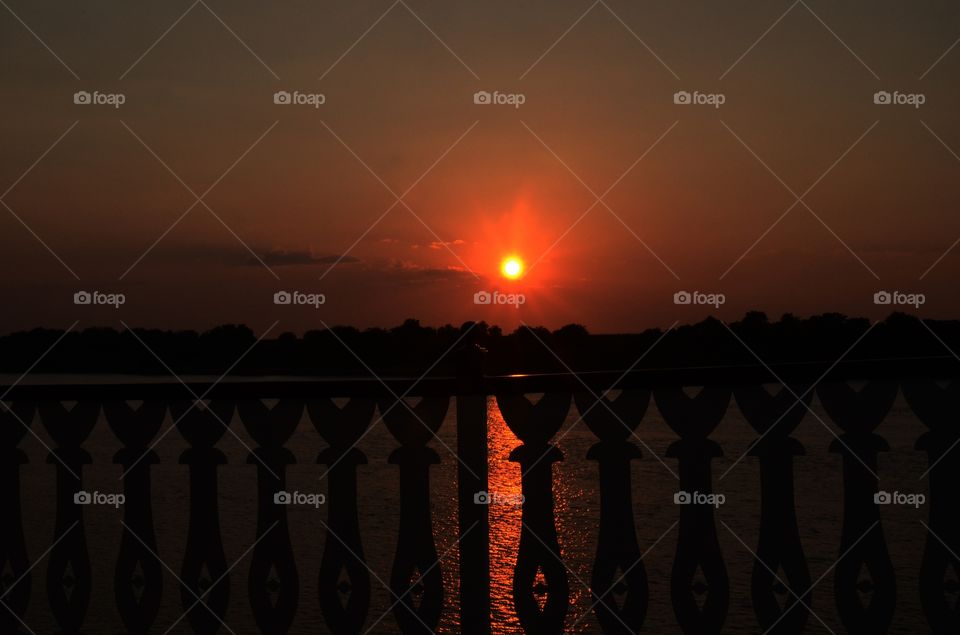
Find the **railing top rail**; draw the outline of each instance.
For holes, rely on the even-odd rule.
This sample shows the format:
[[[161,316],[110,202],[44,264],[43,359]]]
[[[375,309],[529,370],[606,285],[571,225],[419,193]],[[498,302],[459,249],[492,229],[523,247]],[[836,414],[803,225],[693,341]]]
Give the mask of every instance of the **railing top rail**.
[[[0,387],[2,400],[67,400],[194,399],[196,395],[211,399],[334,397],[368,396],[388,398],[395,395],[425,396],[429,395],[521,393],[594,390],[599,391],[614,388],[654,388],[660,386],[738,385],[772,383],[811,384],[819,381],[927,378],[940,379],[960,377],[960,360],[949,356],[928,357],[763,364],[755,364],[605,371],[503,375],[499,376],[398,378],[357,377],[353,378],[302,377],[250,378],[242,377],[180,381],[172,377],[143,377],[135,381],[109,382],[90,375],[89,380],[64,383],[25,381]]]

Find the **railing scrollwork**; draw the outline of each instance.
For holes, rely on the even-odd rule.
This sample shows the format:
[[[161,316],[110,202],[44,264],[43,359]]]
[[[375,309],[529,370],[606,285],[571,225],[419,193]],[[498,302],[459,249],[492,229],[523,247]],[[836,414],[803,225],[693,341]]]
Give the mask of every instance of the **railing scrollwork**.
[[[871,372],[862,382],[857,375],[785,367],[783,386],[762,368],[745,380],[699,371],[677,374],[572,378],[566,375],[486,377],[481,371],[482,350],[474,348],[460,356],[458,377],[374,384],[353,380],[205,384],[25,385],[10,387],[0,409],[0,633],[23,634],[30,619],[41,611],[57,633],[89,633],[96,579],[104,542],[87,533],[85,471],[105,437],[92,434],[102,419],[118,443],[109,450],[126,499],[109,562],[117,621],[129,635],[143,635],[166,627],[163,594],[179,592],[180,630],[206,635],[222,631],[241,601],[247,604],[257,632],[279,635],[297,632],[304,605],[318,607],[317,624],[337,635],[371,632],[433,633],[451,623],[469,635],[499,632],[491,617],[491,568],[506,565],[491,561],[489,509],[474,498],[488,487],[488,413],[496,406],[519,445],[508,442],[522,499],[515,562],[511,562],[513,610],[524,634],[549,635],[575,630],[623,635],[649,631],[653,602],[670,602],[679,632],[699,635],[729,632],[732,619],[730,573],[743,552],[724,554],[721,523],[734,535],[745,522],[755,521],[756,548],[741,540],[750,552],[749,614],[763,633],[796,635],[815,626],[825,614],[849,633],[885,633],[897,628],[899,605],[912,603],[933,634],[960,633],[960,492],[960,375],[954,367],[934,375]],[[710,504],[679,504],[660,511],[676,519],[675,550],[655,555],[669,572],[670,597],[653,597],[637,513],[636,461],[662,451],[677,479],[674,502],[685,503],[684,495],[714,496],[724,449],[714,436],[734,404],[749,430],[744,462],[756,461],[760,482],[755,514],[732,524]],[[924,427],[914,447],[926,455],[926,505],[916,518],[924,548],[912,586],[895,565],[897,530],[879,500],[889,444],[877,429],[893,419],[916,418]],[[367,552],[374,537],[362,535],[364,438],[382,422],[386,444],[384,469],[397,477],[396,541],[386,589],[374,588]],[[224,441],[229,431],[252,440],[237,467],[256,477],[255,520],[249,518],[249,561],[235,570],[226,557],[222,525]],[[572,572],[564,506],[556,504],[563,468],[587,459],[599,494],[593,547],[589,584]],[[154,447],[173,424],[188,447],[177,457],[185,469],[186,538],[181,553],[162,553],[153,501],[160,455]],[[829,485],[844,493],[837,524],[814,541],[798,520],[795,477],[816,454],[842,470],[842,482]],[[311,425],[325,444],[314,465],[326,503],[307,514],[283,503],[298,438]],[[49,553],[31,553],[23,496],[31,457],[42,457],[54,486]],[[457,538],[439,535],[430,477],[456,473],[456,501],[443,509],[457,516]],[[808,552],[830,548],[834,606],[814,602]],[[303,525],[317,536],[319,563],[300,561],[291,536]],[[658,449],[640,441],[655,419],[654,406],[675,437]],[[566,438],[581,423],[589,432],[584,456],[572,456]],[[834,433],[820,444],[797,432],[801,424]],[[374,593],[389,594],[378,622],[370,622]],[[306,598],[303,581],[316,574],[318,596]],[[21,446],[33,435],[46,446],[32,455]],[[459,560],[458,594],[446,553]],[[582,613],[574,620],[570,606],[587,598]],[[573,584],[589,585],[589,596],[570,592]],[[684,389],[703,372],[700,389]],[[455,450],[439,437],[456,434]],[[445,621],[451,603],[461,614]],[[165,566],[181,559],[178,575]],[[46,605],[36,594],[45,583]],[[909,410],[899,411],[901,393]],[[44,558],[45,577],[36,575]]]

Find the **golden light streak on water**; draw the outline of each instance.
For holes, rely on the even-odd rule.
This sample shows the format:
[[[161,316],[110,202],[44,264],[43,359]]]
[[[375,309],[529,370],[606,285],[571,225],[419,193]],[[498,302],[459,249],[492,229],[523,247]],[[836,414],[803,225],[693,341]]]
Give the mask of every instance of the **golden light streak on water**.
[[[489,511],[490,527],[491,608],[494,633],[521,633],[519,622],[515,614],[513,602],[513,576],[522,524],[520,506],[511,504],[492,504]],[[488,420],[489,492],[506,501],[519,501],[521,495],[520,464],[509,461],[509,453],[521,443],[508,427],[497,406],[495,398],[491,397],[487,403]],[[561,552],[567,562],[569,548],[579,551],[588,544],[593,544],[596,535],[585,526],[571,526],[570,508],[581,506],[585,503],[583,491],[574,487],[565,473],[562,462],[554,465],[554,498]],[[576,569],[568,574],[572,607],[567,619],[569,625],[581,613],[575,607],[582,606],[588,601],[590,592],[584,585],[589,579],[589,571]],[[585,626],[582,622],[577,629],[578,633]],[[563,429],[573,422],[567,420]]]

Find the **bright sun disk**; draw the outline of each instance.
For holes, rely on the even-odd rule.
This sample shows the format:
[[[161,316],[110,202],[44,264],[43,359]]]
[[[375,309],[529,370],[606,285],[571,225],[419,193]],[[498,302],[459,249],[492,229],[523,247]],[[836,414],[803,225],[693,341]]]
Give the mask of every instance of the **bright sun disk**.
[[[517,279],[523,274],[523,265],[522,261],[515,257],[508,257],[501,263],[501,270],[504,276],[510,279]]]

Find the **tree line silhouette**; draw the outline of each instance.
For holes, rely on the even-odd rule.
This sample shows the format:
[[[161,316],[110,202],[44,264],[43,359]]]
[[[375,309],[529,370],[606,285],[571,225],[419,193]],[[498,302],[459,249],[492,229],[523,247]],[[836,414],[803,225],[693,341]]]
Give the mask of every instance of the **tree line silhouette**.
[[[306,331],[302,336],[289,332],[257,342],[257,335],[246,325],[223,325],[204,332],[145,329],[121,330],[99,327],[70,332],[41,328],[0,336],[0,373],[21,373],[32,367],[32,373],[121,374],[219,374],[229,371],[236,375],[368,376],[373,372],[385,376],[455,375],[455,348],[477,345],[487,350],[483,369],[488,375],[635,369],[655,369],[726,365],[756,365],[758,357],[766,363],[827,362],[841,358],[856,360],[943,357],[960,348],[960,320],[926,320],[896,312],[870,330],[870,320],[831,313],[802,318],[787,313],[775,322],[756,310],[727,325],[711,317],[700,322],[671,329],[651,329],[629,334],[591,334],[584,325],[570,324],[552,331],[543,327],[521,326],[509,334],[483,321],[433,328],[410,318],[397,327],[360,329],[348,326]]]

